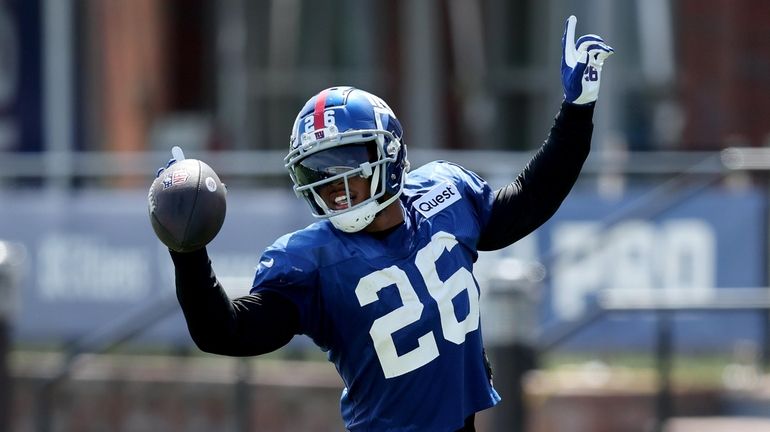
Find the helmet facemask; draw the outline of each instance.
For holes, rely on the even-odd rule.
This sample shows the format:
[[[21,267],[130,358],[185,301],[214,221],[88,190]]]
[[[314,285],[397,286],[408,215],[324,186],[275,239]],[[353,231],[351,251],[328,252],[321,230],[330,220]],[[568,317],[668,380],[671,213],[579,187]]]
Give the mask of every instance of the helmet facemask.
[[[363,134],[356,130],[355,137],[341,135],[326,143],[313,143],[314,148],[303,152],[292,152],[288,157],[286,166],[295,185],[294,189],[296,194],[308,202],[315,217],[322,218],[329,218],[336,228],[346,232],[357,232],[370,224],[381,210],[397,199],[401,192],[387,196],[387,185],[388,165],[396,161],[396,153],[401,145],[389,132],[380,131]],[[345,191],[339,198],[338,204],[344,204],[344,208],[333,208],[323,199],[322,188],[341,183]],[[350,180],[355,177],[369,179],[369,196],[359,200],[350,189]],[[336,141],[347,138],[355,138],[350,143],[342,144]],[[366,137],[366,141],[358,140]]]

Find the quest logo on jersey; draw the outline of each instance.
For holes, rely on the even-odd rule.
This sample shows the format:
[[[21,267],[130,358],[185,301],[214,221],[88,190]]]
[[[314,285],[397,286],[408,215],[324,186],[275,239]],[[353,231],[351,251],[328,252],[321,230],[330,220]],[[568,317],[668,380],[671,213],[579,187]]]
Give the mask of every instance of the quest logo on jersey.
[[[459,201],[462,197],[454,184],[448,182],[444,182],[435,187],[413,203],[413,207],[417,209],[424,217],[428,218],[436,214],[453,203]]]

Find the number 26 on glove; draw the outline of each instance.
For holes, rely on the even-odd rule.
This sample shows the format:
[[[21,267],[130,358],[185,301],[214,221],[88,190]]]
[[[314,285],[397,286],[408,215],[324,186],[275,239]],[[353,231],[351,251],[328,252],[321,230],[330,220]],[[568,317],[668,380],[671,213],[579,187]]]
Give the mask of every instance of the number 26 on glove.
[[[615,52],[600,36],[592,34],[582,36],[575,41],[575,30],[577,20],[575,16],[570,16],[566,22],[562,42],[562,50],[561,72],[565,101],[576,104],[587,104],[595,102],[598,97],[602,69],[605,59]]]

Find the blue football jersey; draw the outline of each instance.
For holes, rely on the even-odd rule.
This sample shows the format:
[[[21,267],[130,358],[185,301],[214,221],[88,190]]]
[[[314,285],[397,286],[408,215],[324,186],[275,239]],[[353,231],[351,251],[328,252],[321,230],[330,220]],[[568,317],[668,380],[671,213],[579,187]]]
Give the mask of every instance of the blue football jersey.
[[[341,397],[342,418],[350,431],[453,431],[462,427],[467,416],[496,404],[500,399],[490,382],[483,359],[479,309],[479,287],[471,272],[477,256],[476,244],[482,228],[488,219],[493,197],[490,187],[479,177],[457,165],[446,162],[433,162],[409,173],[401,200],[406,222],[382,239],[364,232],[346,233],[336,230],[328,220],[317,222],[302,230],[283,236],[265,251],[256,272],[252,293],[268,290],[278,291],[293,301],[300,311],[301,331],[328,353],[329,360],[334,363],[346,386]]]

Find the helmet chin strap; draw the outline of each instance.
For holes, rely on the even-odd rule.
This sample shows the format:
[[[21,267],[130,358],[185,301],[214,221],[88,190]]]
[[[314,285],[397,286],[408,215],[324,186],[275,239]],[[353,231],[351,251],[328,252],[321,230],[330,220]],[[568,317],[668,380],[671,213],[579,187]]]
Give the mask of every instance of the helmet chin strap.
[[[373,201],[365,204],[360,207],[338,215],[330,217],[331,223],[338,229],[344,232],[351,233],[360,231],[373,222],[376,217],[380,212],[398,199],[402,192],[406,176],[402,176],[401,183],[401,187],[396,194],[392,195],[382,202]]]
[[[377,214],[399,198],[400,192],[390,197],[382,203],[378,203],[374,201],[365,204],[360,207],[329,218],[334,227],[344,232],[351,233],[360,231],[373,222]]]
[[[344,213],[330,217],[331,223],[338,229],[344,232],[351,233],[360,231],[373,222],[377,215],[385,208],[398,198],[399,193],[380,203],[375,200],[362,205],[358,208],[352,209]],[[381,177],[385,172],[381,165],[376,165],[371,176],[370,196],[375,196],[379,185],[380,185]]]
[[[351,233],[357,232],[363,229],[373,221],[377,214],[379,205],[375,202],[369,202],[356,209],[353,209],[341,214],[333,216],[329,218],[334,227],[344,232]]]
[[[370,224],[376,217],[377,213],[382,209],[381,205],[375,201],[361,205],[361,206],[338,215],[329,218],[334,227],[342,231],[351,233],[360,231]],[[380,176],[381,168],[378,164],[374,169],[371,176],[370,187],[370,196],[374,196],[376,192]],[[346,194],[349,201],[350,197],[346,181]]]

